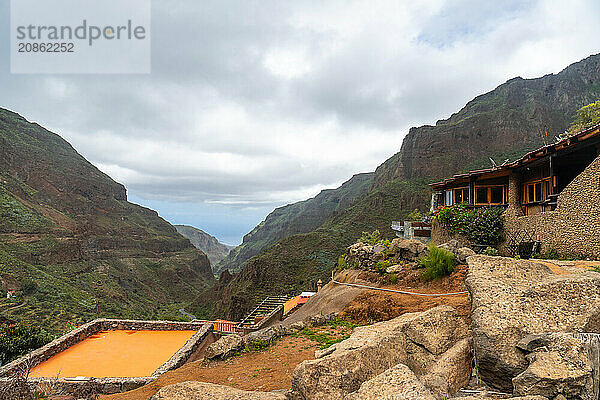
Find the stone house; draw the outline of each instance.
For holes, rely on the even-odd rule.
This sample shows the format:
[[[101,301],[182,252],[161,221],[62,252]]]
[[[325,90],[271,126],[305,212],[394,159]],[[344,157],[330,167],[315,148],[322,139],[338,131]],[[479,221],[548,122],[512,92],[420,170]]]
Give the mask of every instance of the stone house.
[[[506,238],[514,238],[525,232],[530,239],[541,242],[541,251],[553,249],[562,254],[583,255],[600,258],[600,124],[568,138],[528,153],[516,161],[486,169],[460,174],[430,185],[433,191],[432,206],[448,206],[463,203],[470,207],[505,207],[504,215]],[[447,237],[439,226],[433,226],[432,239],[435,243]]]

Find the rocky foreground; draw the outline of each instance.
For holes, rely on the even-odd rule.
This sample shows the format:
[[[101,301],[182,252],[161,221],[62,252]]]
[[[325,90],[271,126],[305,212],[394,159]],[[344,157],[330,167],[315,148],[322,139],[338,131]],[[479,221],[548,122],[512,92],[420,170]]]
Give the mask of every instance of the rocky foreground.
[[[315,354],[315,359],[304,361],[294,370],[291,390],[271,392],[242,391],[224,386],[195,382],[186,382],[162,388],[152,399],[277,399],[300,400],[345,399],[349,400],[390,399],[440,400],[455,397],[462,399],[568,399],[597,400],[599,396],[600,370],[600,273],[591,271],[584,264],[573,262],[532,262],[499,257],[472,256],[468,258],[469,270],[467,282],[472,301],[473,324],[469,328],[452,307],[440,306],[424,312],[405,314],[391,320],[356,328],[349,338]],[[269,328],[249,338],[226,337],[213,345],[211,357],[226,358],[230,346],[238,348],[243,343],[254,340],[268,341],[302,328],[304,323],[289,327]]]

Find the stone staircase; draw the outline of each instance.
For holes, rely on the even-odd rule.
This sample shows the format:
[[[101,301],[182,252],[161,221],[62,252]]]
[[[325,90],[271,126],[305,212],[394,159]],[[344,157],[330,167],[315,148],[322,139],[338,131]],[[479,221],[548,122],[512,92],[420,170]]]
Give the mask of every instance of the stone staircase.
[[[266,317],[278,308],[283,306],[283,304],[290,298],[287,296],[268,296],[263,300],[247,315],[238,323],[237,327],[241,329],[246,328],[252,328],[256,323],[257,318]]]

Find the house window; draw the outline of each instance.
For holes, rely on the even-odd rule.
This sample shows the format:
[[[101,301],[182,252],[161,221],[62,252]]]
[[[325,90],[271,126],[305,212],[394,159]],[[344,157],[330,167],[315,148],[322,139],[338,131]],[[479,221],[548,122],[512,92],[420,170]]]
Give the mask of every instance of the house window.
[[[491,186],[487,187],[476,187],[476,204],[481,205],[498,205],[505,204],[505,190],[504,186]]]
[[[550,179],[545,179],[543,180],[527,183],[524,186],[523,196],[525,203],[531,203],[544,201],[550,194]]]
[[[503,202],[503,187],[493,187],[491,188],[490,189],[490,203],[493,204],[502,204]]]
[[[476,193],[476,203],[479,204],[487,204],[488,202],[488,188],[477,188]]]
[[[453,205],[453,191],[451,190],[447,190],[445,193],[445,205],[449,206],[452,205]]]
[[[454,189],[454,200],[455,204],[459,204],[465,202],[469,203],[469,192],[468,188],[456,188],[458,189]]]

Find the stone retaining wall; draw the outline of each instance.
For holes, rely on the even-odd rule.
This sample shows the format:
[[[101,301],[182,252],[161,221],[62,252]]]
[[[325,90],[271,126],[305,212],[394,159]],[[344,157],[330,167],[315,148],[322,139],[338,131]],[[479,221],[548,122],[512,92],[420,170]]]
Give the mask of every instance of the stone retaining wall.
[[[16,360],[0,368],[0,387],[11,383],[11,377],[24,372],[90,336],[98,332],[106,330],[198,330],[195,334],[165,363],[155,370],[151,377],[116,378],[105,378],[97,379],[91,378],[77,379],[63,378],[59,379],[41,378],[29,378],[29,382],[34,386],[44,383],[48,384],[55,388],[59,388],[62,393],[72,393],[77,387],[93,382],[99,384],[101,394],[108,394],[131,390],[149,383],[165,372],[179,367],[185,363],[191,355],[212,331],[212,324],[192,322],[156,321],[122,320],[108,319],[96,319],[68,333]]]

